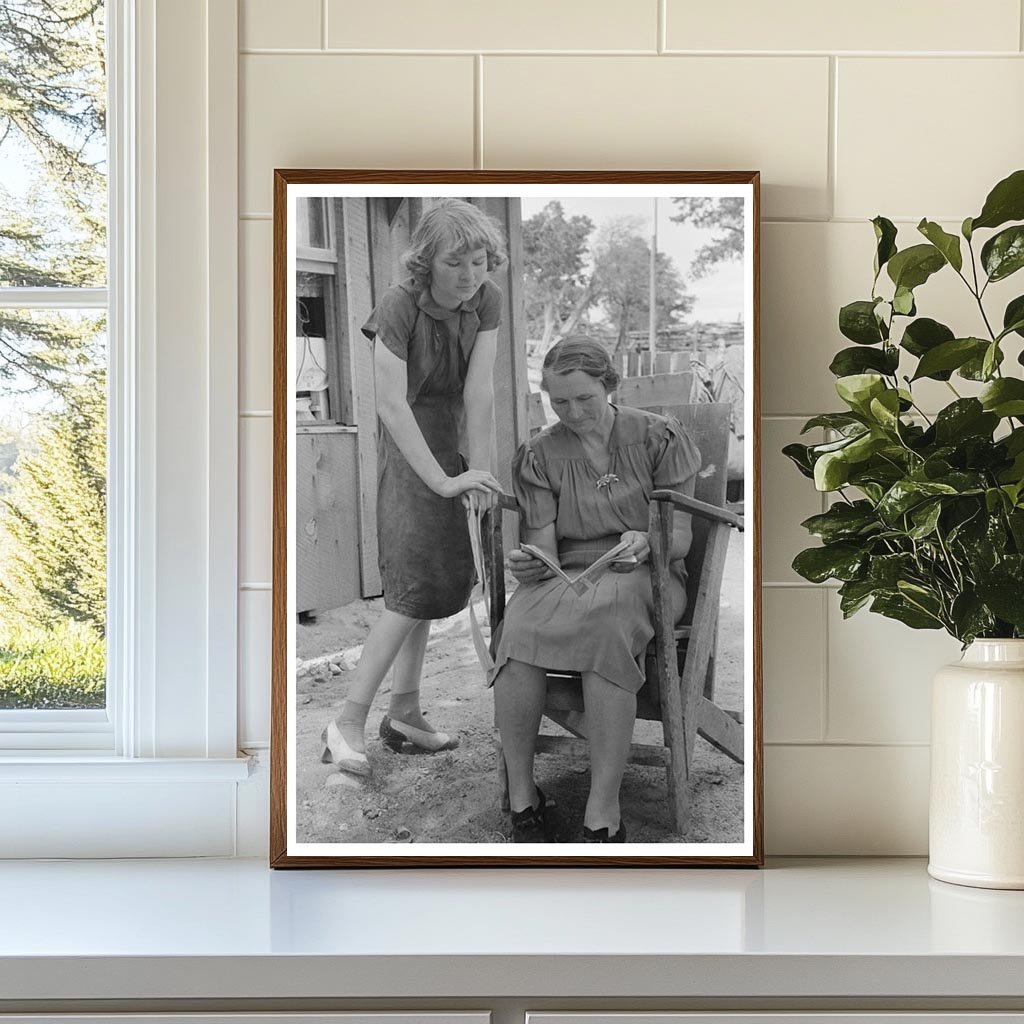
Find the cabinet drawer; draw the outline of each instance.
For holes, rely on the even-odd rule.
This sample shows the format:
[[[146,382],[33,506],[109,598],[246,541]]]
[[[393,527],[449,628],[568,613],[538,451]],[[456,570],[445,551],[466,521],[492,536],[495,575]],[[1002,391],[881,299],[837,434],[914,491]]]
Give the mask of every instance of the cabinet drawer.
[[[800,1012],[759,1013],[683,1013],[661,1012],[635,1013],[611,1012],[607,1013],[535,1012],[527,1013],[527,1024],[1024,1024],[1024,1014],[993,1012],[985,1013],[932,1011],[927,1013],[845,1012],[804,1013]]]

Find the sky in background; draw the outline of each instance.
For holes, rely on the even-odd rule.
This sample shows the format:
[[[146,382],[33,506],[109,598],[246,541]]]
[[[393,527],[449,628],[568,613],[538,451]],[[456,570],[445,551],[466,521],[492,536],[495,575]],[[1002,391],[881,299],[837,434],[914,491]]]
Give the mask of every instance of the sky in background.
[[[671,257],[688,291],[696,299],[692,311],[683,318],[688,321],[734,321],[741,319],[744,301],[742,263],[738,261],[720,265],[703,278],[694,278],[689,266],[697,250],[713,238],[713,231],[672,222],[670,218],[676,211],[675,204],[669,199],[658,199],[658,251]],[[577,215],[589,216],[596,228],[590,237],[591,242],[603,223],[622,217],[635,217],[642,225],[641,231],[649,238],[652,226],[655,201],[648,197],[615,199],[558,197],[567,218]],[[522,201],[522,218],[526,220],[544,208],[552,199],[524,197]]]

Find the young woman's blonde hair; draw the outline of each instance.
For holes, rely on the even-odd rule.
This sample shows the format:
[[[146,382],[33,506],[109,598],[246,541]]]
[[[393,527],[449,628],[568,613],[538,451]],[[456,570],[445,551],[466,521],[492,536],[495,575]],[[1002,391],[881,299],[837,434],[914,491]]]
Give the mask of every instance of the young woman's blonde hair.
[[[602,343],[586,335],[572,335],[557,342],[547,353],[543,361],[541,386],[544,391],[548,390],[547,382],[550,374],[561,375],[576,371],[581,371],[598,380],[608,393],[616,390],[620,382],[620,376],[614,367],[607,351]]]
[[[487,270],[490,272],[504,265],[507,261],[503,231],[497,221],[483,213],[479,208],[461,199],[445,198],[439,200],[423,214],[412,236],[410,249],[403,255],[401,260],[419,287],[429,284],[431,262],[439,250],[450,250],[458,254],[483,248],[487,251]]]

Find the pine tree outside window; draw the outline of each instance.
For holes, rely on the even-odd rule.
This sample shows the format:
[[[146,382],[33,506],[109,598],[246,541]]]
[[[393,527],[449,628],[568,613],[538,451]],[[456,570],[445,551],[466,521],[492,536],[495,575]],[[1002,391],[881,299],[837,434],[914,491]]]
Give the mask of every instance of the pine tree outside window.
[[[78,734],[72,746],[104,749],[111,734],[107,704],[107,431],[108,185],[106,4],[101,0],[0,0],[0,541],[0,728],[14,747],[30,746],[42,728]]]

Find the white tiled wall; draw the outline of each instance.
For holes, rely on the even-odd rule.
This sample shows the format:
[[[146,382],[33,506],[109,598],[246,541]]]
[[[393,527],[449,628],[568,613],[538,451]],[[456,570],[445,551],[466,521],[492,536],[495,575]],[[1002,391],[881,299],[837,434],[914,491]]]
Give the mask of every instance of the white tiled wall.
[[[843,622],[833,589],[807,586],[788,565],[805,538],[797,523],[822,508],[821,500],[778,454],[808,414],[835,406],[827,364],[842,342],[834,326],[839,305],[869,294],[873,235],[865,219],[883,212],[910,235],[922,215],[954,224],[975,212],[990,184],[1024,162],[1024,59],[1021,55],[1021,0],[977,0],[973,3],[865,0],[854,7],[795,0],[760,5],[741,0],[574,0],[484,4],[471,0],[425,5],[415,0],[240,0],[241,296],[241,553],[241,736],[255,747],[267,741],[269,673],[270,260],[271,173],[275,166],[761,169],[763,190],[762,335],[766,829],[768,853],[924,853],[927,841],[928,683],[934,668],[958,654],[954,641],[864,614]],[[918,291],[921,312],[973,330],[971,303],[943,274]],[[926,397],[931,408],[947,400],[940,388]]]

